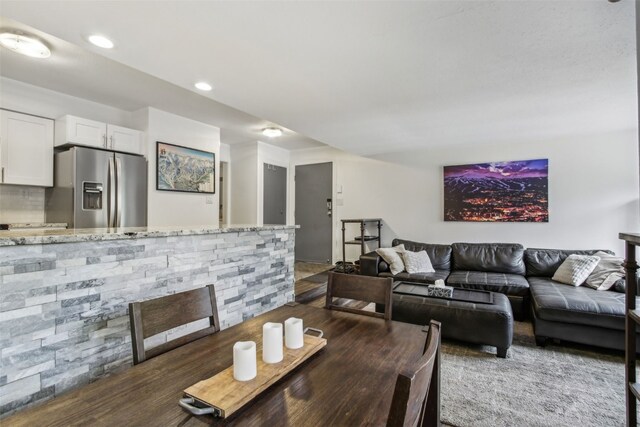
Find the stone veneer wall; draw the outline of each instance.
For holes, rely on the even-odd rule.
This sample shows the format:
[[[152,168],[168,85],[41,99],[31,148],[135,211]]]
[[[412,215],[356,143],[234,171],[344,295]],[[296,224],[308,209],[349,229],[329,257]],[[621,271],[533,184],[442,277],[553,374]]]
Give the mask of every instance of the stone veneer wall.
[[[128,313],[128,303],[183,291],[215,283],[221,327],[225,328],[293,300],[294,296],[294,228],[279,230],[106,241],[0,247],[0,416],[5,416],[27,406],[50,399],[68,390],[95,380],[132,363]],[[166,341],[166,336],[160,335],[149,339],[151,346]],[[179,335],[189,332],[193,327],[169,333]]]

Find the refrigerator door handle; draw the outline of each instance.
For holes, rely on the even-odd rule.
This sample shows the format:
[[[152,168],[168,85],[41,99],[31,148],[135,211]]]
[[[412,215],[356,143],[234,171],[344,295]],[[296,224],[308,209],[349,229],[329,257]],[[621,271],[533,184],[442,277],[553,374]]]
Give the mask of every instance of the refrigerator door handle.
[[[109,160],[109,185],[108,206],[109,208],[107,222],[107,226],[110,228],[115,227],[116,193],[115,168],[114,159],[112,155]]]
[[[121,178],[122,164],[120,158],[116,157],[116,167],[117,195],[116,210],[117,208],[116,221],[116,227],[121,227],[122,221],[122,199]]]

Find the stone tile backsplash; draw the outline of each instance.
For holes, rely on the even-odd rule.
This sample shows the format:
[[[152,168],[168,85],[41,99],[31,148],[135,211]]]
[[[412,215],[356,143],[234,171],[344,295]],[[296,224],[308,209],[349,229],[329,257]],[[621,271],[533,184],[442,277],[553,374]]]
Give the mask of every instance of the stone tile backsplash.
[[[294,300],[294,229],[278,230],[151,238],[124,240],[2,247],[0,253],[0,416],[5,416],[18,410],[49,399],[73,388],[90,382],[131,364],[131,344],[128,314],[128,303],[183,291],[215,283],[221,327],[225,328]],[[170,337],[182,335],[201,325],[197,324],[169,332]],[[147,343],[153,346],[165,342],[166,334],[149,338]]]
[[[45,222],[45,189],[41,187],[20,186],[12,185],[4,185],[0,184],[0,223],[41,223]]]

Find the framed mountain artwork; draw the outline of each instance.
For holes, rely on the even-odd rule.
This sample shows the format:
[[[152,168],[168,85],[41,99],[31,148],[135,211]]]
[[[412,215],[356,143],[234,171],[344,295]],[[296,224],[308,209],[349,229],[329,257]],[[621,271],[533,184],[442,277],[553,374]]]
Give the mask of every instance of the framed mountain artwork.
[[[549,222],[548,205],[548,159],[529,160],[485,163],[449,166],[444,166],[444,221],[495,222]]]
[[[157,190],[200,193],[207,193],[211,194],[215,193],[215,153],[208,152],[171,144],[161,142],[157,141]]]

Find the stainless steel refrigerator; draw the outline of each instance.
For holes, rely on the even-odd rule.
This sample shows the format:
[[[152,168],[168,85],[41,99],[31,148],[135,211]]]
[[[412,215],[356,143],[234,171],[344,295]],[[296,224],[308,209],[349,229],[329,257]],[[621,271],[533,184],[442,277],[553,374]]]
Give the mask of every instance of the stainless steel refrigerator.
[[[83,147],[74,147],[66,151],[54,155],[54,187],[46,190],[46,222],[65,222],[72,228],[95,228],[138,227],[147,226],[147,162],[145,157]]]

